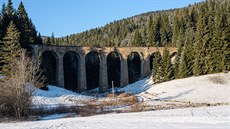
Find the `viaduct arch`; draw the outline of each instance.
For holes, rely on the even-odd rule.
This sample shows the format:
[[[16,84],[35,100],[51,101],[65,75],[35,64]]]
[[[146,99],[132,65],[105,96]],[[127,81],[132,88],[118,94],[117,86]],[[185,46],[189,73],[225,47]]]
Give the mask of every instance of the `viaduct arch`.
[[[80,92],[90,90],[98,87],[100,92],[104,92],[111,87],[113,81],[115,87],[122,87],[134,82],[147,76],[151,74],[152,67],[152,63],[151,63],[154,59],[155,54],[163,54],[163,48],[147,47],[91,47],[69,46],[63,46],[41,45],[33,45],[33,56],[35,60],[38,60],[41,55],[42,59],[41,67],[45,69],[49,84],[53,84],[76,92]],[[169,54],[173,56],[177,50],[176,48],[168,48]]]

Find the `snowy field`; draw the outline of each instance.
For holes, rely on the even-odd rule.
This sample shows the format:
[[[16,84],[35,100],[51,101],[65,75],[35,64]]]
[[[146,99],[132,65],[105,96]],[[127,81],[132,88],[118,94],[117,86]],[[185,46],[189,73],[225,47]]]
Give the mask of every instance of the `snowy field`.
[[[1,129],[230,129],[230,106],[218,106],[216,107],[203,107],[197,108],[177,109],[165,110],[144,112],[134,113],[112,114],[94,116],[90,117],[81,117],[60,119],[29,122],[11,123],[0,123]]]
[[[162,110],[134,113],[112,114],[100,115],[88,117],[78,117],[77,114],[60,114],[43,117],[41,121],[10,123],[0,123],[0,129],[10,129],[14,128],[19,129],[54,129],[58,128],[65,129],[65,128],[88,129],[94,128],[95,129],[144,129],[182,129],[230,129],[230,72],[226,73],[214,74],[175,80],[155,85],[151,78],[146,78],[144,79],[117,90],[135,94],[137,96],[150,106],[163,105],[167,102],[170,102],[174,104],[187,103],[205,103],[203,107],[191,108],[187,108],[169,107],[172,108],[177,108],[179,109]],[[53,86],[49,86],[49,91],[38,90],[34,93],[32,101],[34,107],[41,106],[54,107],[66,105],[66,106],[77,105],[81,105],[83,100],[92,99],[105,99],[107,98],[83,95]],[[207,106],[209,104],[220,105],[211,107]],[[62,118],[71,115],[74,118]]]
[[[197,77],[193,77],[182,79],[178,79],[163,83],[154,85],[150,88],[144,92],[140,93],[140,97],[141,96],[146,100],[152,101],[157,100],[161,100],[180,101],[184,102],[203,103],[212,103],[210,104],[219,103],[226,103],[230,104],[230,71],[229,73],[225,73],[206,75]]]
[[[207,75],[197,77],[193,77],[182,79],[178,79],[171,81],[159,84],[154,84],[151,78],[146,78],[144,79],[129,85],[123,88],[117,90],[135,94],[136,96],[140,96],[143,100],[150,103],[153,102],[170,101],[192,102],[195,103],[225,103],[230,104],[230,72],[228,73],[223,73]],[[49,86],[49,91],[37,90],[33,97],[33,105],[36,106],[42,105],[43,106],[49,106],[54,107],[60,105],[72,105],[76,104],[81,105],[82,100],[91,99],[97,99],[96,97],[83,95],[63,89],[64,88],[59,88],[55,86]]]

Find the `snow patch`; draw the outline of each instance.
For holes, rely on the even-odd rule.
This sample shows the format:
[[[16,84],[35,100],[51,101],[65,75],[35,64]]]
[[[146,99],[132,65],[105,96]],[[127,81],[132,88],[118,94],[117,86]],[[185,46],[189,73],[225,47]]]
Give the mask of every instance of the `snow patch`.
[[[155,83],[153,82],[151,77],[148,77],[144,79],[136,82],[132,84],[130,84],[125,87],[120,89],[120,90],[125,92],[127,93],[138,94],[147,90]]]
[[[219,74],[214,74],[201,76],[197,77],[193,77],[182,79],[178,79],[163,83],[154,85],[146,91],[141,93],[140,95],[146,99],[149,100],[166,100],[187,101],[198,103],[230,103],[230,73],[221,73]],[[214,79],[212,78],[217,79],[219,80],[211,80],[209,79]],[[218,83],[218,81],[224,82],[222,83]]]
[[[47,91],[39,89],[36,90],[33,96],[32,102],[34,107],[40,107],[38,106],[49,107],[56,107],[62,105],[68,106],[80,104],[80,103],[82,100],[86,100],[92,98],[92,97],[79,94],[75,92],[70,91],[56,86],[49,85],[48,88],[50,89]]]

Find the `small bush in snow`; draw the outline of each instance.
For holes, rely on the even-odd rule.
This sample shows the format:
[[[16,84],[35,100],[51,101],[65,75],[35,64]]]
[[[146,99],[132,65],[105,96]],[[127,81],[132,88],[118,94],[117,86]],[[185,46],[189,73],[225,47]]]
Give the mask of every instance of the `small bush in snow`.
[[[145,103],[137,103],[133,104],[130,108],[130,111],[133,112],[140,112],[146,110],[146,108],[149,106]]]
[[[20,51],[20,55],[19,57],[15,59],[14,67],[11,73],[7,76],[0,80],[0,114],[4,115],[5,116],[13,116],[17,118],[28,115],[31,102],[32,94],[34,92],[35,88],[34,86],[43,86],[43,81],[44,79],[38,74],[39,69],[40,68],[35,65],[33,60],[27,56],[26,57],[26,52],[23,50]]]

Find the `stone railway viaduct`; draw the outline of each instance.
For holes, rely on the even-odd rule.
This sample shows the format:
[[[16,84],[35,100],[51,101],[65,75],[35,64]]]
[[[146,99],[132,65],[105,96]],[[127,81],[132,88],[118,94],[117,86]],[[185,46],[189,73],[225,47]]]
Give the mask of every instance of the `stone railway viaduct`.
[[[47,74],[49,77],[49,83],[77,92],[87,91],[88,90],[99,87],[99,92],[104,92],[110,88],[111,82],[111,76],[115,75],[117,79],[117,82],[115,82],[115,86],[118,86],[122,87],[134,82],[147,76],[151,74],[152,64],[151,62],[154,60],[154,55],[158,53],[159,54],[163,55],[164,48],[146,47],[90,47],[68,46],[63,46],[41,45],[33,45],[33,56],[36,61],[41,57],[42,58],[43,66],[50,72]],[[172,58],[174,56],[177,50],[176,48],[167,48]],[[92,77],[89,70],[86,70],[91,67],[94,71],[98,69],[98,74]],[[89,83],[99,81],[93,84],[99,86],[89,88]],[[91,64],[87,62],[91,59]],[[99,78],[95,81],[94,77]],[[131,76],[134,78],[132,80]],[[69,83],[69,81],[73,83]]]

